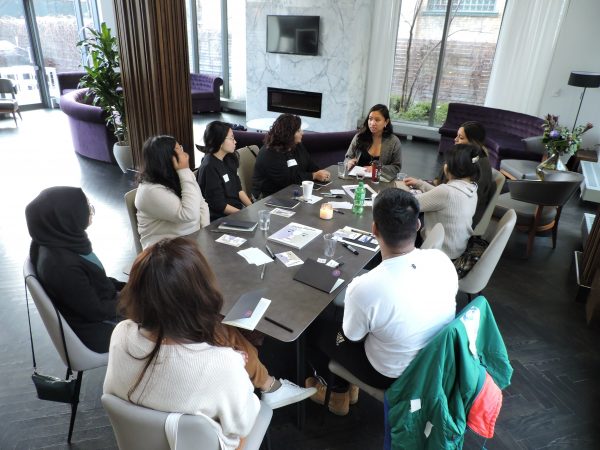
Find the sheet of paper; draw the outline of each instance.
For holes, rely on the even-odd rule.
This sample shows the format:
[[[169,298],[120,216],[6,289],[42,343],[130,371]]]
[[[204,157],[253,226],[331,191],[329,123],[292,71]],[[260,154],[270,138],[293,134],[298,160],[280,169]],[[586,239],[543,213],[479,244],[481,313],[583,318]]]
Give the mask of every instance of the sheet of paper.
[[[221,243],[235,247],[239,247],[241,245],[245,242],[246,242],[246,239],[236,236],[229,235],[227,234],[224,234],[215,241]]]
[[[344,195],[345,193],[346,192],[342,189],[331,189],[330,192],[331,194],[336,195]]]
[[[318,258],[317,261],[318,263],[325,264],[327,260],[328,259],[322,258]]]
[[[223,321],[223,323],[229,325],[250,330],[254,330],[256,326],[263,316],[271,302],[271,300],[265,298],[261,298],[259,302],[254,309],[250,317],[246,317],[238,319],[227,321]]]
[[[295,211],[292,211],[280,208],[276,208],[272,210],[271,209],[271,214],[277,215],[288,218],[293,216],[295,213]]]
[[[348,176],[368,176],[371,174],[370,169],[368,170],[361,166],[354,166],[348,174]]]
[[[238,251],[237,253],[245,259],[250,264],[261,265],[273,262],[273,259],[268,255],[258,248],[254,247]]]
[[[322,197],[314,195],[313,194],[310,198],[306,199],[303,196],[299,197],[299,200],[310,204],[314,204],[322,200]]]
[[[275,255],[286,267],[290,267],[303,264],[304,262],[295,254],[291,251],[289,251],[285,252],[279,253]]]
[[[351,209],[352,207],[352,203],[348,202],[329,202],[332,206],[332,208],[337,209]]]

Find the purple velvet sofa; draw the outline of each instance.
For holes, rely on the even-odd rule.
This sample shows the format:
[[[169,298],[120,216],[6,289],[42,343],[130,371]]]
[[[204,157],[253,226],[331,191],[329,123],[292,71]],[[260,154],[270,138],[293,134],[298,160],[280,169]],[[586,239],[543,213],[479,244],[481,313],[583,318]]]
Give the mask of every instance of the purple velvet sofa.
[[[324,168],[343,160],[352,139],[356,133],[356,131],[332,132],[305,132],[302,141],[314,161],[320,168]],[[246,131],[239,131],[233,130],[237,148],[252,145],[262,146],[266,133]]]
[[[224,84],[222,78],[209,75],[190,73],[190,83],[192,103],[192,110],[194,113],[214,111],[218,113],[221,109],[220,102],[220,86]]]
[[[112,148],[116,139],[106,126],[105,115],[100,107],[86,103],[86,97],[87,89],[79,89],[67,93],[61,96],[60,101],[60,106],[63,112],[68,116],[74,149],[79,154],[88,158],[115,164]]]
[[[56,74],[60,92],[61,96],[62,95],[75,90],[79,89],[79,85],[80,79],[87,73],[80,71],[75,71],[71,72],[61,72]]]
[[[479,121],[486,129],[486,146],[490,152],[489,156],[492,167],[499,169],[500,161],[504,159],[525,159],[539,161],[539,153],[529,152],[522,141],[525,138],[542,135],[542,129],[543,119],[525,114],[511,111],[475,105],[458,103],[450,103],[446,120],[439,130],[441,137],[439,145],[439,152],[444,154],[454,143],[454,139],[461,124],[467,121]]]

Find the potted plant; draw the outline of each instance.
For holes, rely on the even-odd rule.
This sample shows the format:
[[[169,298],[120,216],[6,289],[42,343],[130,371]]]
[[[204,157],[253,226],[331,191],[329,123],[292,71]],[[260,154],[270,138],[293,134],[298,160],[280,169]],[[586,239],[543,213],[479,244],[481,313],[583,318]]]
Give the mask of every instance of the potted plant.
[[[121,87],[120,62],[117,39],[112,35],[111,30],[106,23],[102,23],[99,31],[87,26],[86,31],[87,37],[76,44],[84,49],[87,56],[87,64],[84,68],[86,73],[81,79],[80,86],[87,88],[93,104],[100,107],[105,111],[107,125],[113,132],[117,140],[113,148],[113,153],[120,168],[125,173],[127,169],[133,166],[131,151],[128,141],[128,134],[123,93]]]

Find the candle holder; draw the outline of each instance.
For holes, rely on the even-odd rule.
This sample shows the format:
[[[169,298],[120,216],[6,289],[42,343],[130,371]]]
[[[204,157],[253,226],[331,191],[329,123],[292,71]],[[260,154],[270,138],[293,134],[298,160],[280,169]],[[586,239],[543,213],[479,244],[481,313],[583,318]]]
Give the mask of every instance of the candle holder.
[[[324,203],[320,208],[319,216],[320,218],[325,220],[329,220],[333,218],[333,208],[331,204],[329,203]]]

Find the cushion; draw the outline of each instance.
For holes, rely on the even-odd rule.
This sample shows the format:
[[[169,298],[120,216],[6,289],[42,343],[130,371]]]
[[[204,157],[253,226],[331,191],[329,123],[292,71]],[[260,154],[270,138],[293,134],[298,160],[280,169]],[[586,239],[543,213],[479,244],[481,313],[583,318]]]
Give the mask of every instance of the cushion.
[[[514,159],[503,159],[500,164],[500,169],[504,172],[509,174],[516,179],[538,179],[535,171],[540,162],[535,161]]]

